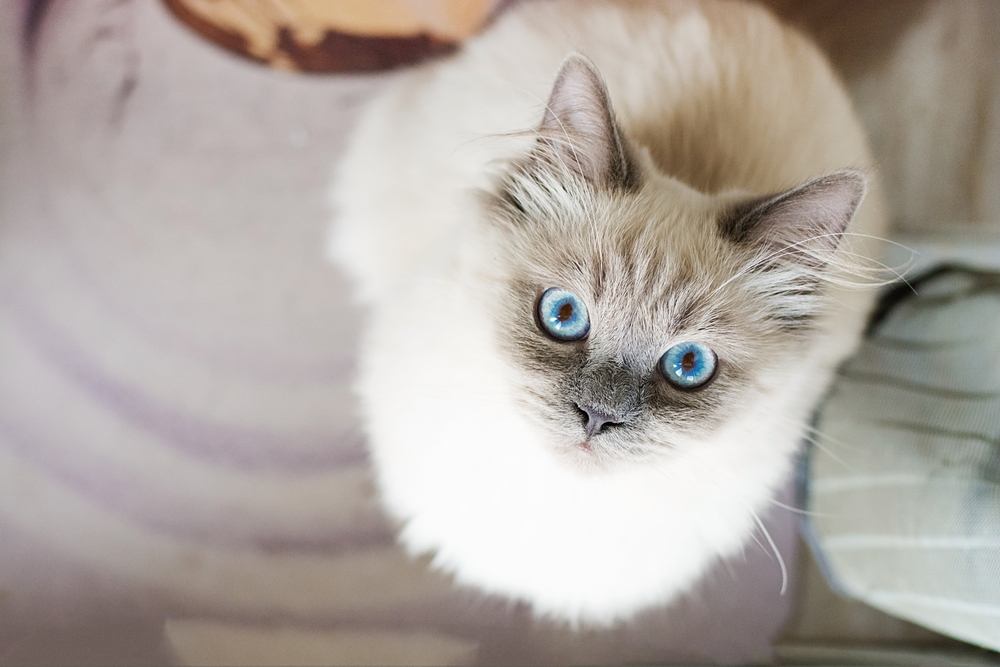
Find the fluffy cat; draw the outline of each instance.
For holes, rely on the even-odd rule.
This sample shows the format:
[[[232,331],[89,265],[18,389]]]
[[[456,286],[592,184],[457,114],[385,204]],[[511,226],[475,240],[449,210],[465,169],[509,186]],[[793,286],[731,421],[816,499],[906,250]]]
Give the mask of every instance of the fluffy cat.
[[[837,365],[856,345],[872,298],[871,290],[855,289],[843,268],[875,253],[868,235],[880,235],[884,221],[864,135],[839,82],[815,47],[760,8],[739,2],[583,2],[577,0],[518,4],[453,58],[400,74],[368,105],[337,172],[331,254],[352,276],[371,314],[362,352],[358,387],[381,499],[401,525],[400,540],[411,553],[433,553],[433,565],[482,590],[529,602],[538,613],[576,621],[608,624],[684,592],[714,560],[737,552],[758,527],[757,514],[786,477],[807,419]]]

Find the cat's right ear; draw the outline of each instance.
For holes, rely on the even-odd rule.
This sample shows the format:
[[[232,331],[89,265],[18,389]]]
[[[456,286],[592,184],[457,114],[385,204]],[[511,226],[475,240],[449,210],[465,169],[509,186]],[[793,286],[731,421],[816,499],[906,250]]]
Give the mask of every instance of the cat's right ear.
[[[720,221],[720,231],[724,237],[735,243],[764,248],[774,257],[799,262],[818,269],[825,265],[839,245],[844,234],[867,190],[867,181],[863,172],[848,169],[817,178],[784,192],[739,202],[728,209]]]
[[[538,132],[539,136],[536,157],[546,161],[553,167],[568,170],[595,186],[612,187],[627,189],[634,187],[638,177],[635,165],[629,154],[622,132],[616,121],[607,89],[601,75],[594,64],[584,56],[574,53],[564,61],[554,82]]]

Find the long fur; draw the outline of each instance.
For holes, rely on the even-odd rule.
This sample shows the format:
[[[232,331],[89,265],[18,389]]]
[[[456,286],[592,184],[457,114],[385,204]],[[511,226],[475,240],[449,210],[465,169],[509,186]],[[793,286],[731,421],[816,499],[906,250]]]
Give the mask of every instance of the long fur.
[[[814,47],[759,8],[739,3],[563,1],[518,5],[453,59],[403,74],[368,106],[338,170],[333,192],[336,215],[330,253],[352,276],[371,315],[361,357],[358,389],[381,497],[400,525],[400,540],[413,553],[433,553],[433,563],[466,584],[531,603],[537,612],[577,621],[610,623],[685,591],[713,560],[736,552],[757,528],[759,512],[788,473],[805,421],[836,365],[855,346],[882,271],[876,256],[885,219],[867,145],[843,89]],[[642,405],[622,428],[598,436],[584,451],[574,396],[608,369],[629,373]],[[573,291],[587,303],[592,329],[585,343],[556,343],[540,333],[532,314],[539,291],[555,285]],[[656,375],[656,362],[668,347],[683,340],[699,340],[717,351],[718,378],[702,392],[678,393]],[[585,73],[567,98],[560,81],[575,76],[572,67]],[[559,65],[575,51],[594,62],[570,61],[552,88]],[[862,172],[869,174],[868,194],[859,208]],[[753,215],[726,222],[743,209]]]

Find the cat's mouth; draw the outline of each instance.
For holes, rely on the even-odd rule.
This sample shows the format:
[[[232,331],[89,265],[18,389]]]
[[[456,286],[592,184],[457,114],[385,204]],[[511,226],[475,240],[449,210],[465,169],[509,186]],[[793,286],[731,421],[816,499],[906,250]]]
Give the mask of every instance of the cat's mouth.
[[[601,450],[600,446],[596,446],[591,440],[579,439],[574,444],[556,448],[555,454],[565,465],[580,473],[587,474],[598,474],[607,472],[616,464],[620,465],[621,461]]]
[[[585,432],[575,433],[567,438],[565,432],[558,438],[555,450],[558,457],[575,468],[589,472],[605,472],[618,467],[638,463],[653,455],[650,451],[631,441],[619,431],[611,433],[589,434]]]
[[[605,471],[619,466],[636,463],[652,456],[652,447],[641,443],[641,427],[633,422],[627,423],[607,424],[596,430],[592,424],[589,430],[586,412],[574,402],[544,405],[526,404],[530,416],[548,432],[548,447],[558,459],[575,468],[591,471]]]
[[[605,471],[621,467],[639,464],[664,457],[668,457],[677,450],[676,442],[665,440],[662,436],[652,440],[646,438],[642,427],[634,424],[620,426],[611,430],[588,434],[584,429],[569,436],[564,432],[557,442],[562,442],[556,448],[561,456],[576,466],[582,466],[588,470]]]

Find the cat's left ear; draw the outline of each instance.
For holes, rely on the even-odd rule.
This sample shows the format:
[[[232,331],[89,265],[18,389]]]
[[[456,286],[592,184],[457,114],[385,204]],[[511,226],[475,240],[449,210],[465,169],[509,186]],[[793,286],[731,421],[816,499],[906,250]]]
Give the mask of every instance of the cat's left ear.
[[[867,179],[862,172],[855,170],[844,170],[811,180],[800,186],[778,194],[746,200],[729,207],[720,219],[720,233],[734,243],[766,247],[777,257],[792,259],[818,267],[823,265],[839,244],[845,231],[864,197],[867,187]]]
[[[567,168],[594,185],[628,188],[637,183],[637,171],[629,155],[623,135],[616,121],[606,86],[600,73],[590,60],[579,54],[572,54],[563,63],[555,80],[539,130],[539,146],[541,156],[557,167]]]

